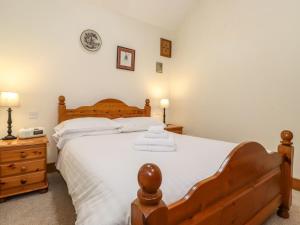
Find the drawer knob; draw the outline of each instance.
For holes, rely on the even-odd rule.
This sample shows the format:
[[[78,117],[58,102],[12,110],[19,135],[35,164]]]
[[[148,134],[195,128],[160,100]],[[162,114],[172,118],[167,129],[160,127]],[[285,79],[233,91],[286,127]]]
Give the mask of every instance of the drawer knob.
[[[27,167],[26,166],[22,166],[21,169],[22,173],[23,172],[27,170]]]
[[[23,179],[20,181],[22,185],[25,185],[27,182],[27,180]]]
[[[16,167],[15,163],[13,163],[8,166],[8,167],[12,169],[15,169]]]
[[[40,151],[34,151],[34,154],[42,154],[42,152]]]
[[[24,152],[21,152],[21,158],[26,158],[27,156],[28,155]]]

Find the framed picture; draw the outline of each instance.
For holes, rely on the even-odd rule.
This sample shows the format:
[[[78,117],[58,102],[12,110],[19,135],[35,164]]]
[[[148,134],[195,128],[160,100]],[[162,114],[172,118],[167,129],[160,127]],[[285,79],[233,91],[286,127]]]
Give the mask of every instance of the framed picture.
[[[128,70],[133,71],[135,70],[135,50],[119,46],[117,48],[117,68],[120,69]]]
[[[167,57],[170,58],[172,57],[172,41],[165,39],[161,38],[160,47],[160,52],[161,56]]]

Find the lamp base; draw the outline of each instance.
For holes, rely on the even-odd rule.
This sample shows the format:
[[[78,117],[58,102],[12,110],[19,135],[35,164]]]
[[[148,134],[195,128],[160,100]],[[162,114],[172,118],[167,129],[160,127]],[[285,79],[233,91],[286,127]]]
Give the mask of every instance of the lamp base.
[[[3,138],[1,139],[4,140],[13,140],[18,138],[12,135],[8,135]]]
[[[166,108],[163,108],[163,123],[166,124]]]
[[[12,117],[11,119],[12,109],[10,108],[8,108],[8,118],[7,125],[8,123],[7,129],[8,127],[7,133],[7,137],[6,135],[3,139],[2,137],[2,140],[12,140],[16,139],[16,137],[12,135]]]

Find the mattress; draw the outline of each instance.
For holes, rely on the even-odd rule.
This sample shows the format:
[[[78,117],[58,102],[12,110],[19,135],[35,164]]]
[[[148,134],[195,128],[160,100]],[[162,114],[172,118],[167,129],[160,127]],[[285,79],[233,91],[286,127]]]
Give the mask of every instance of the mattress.
[[[163,199],[166,204],[170,204],[182,198],[190,189],[194,185],[199,181],[207,178],[217,172],[223,162],[232,150],[238,144],[196,137],[174,134],[175,142],[178,149],[174,152],[153,152],[137,151],[133,149],[133,144],[136,139],[142,132],[127,133],[80,137],[68,141],[60,152],[57,164],[57,168],[66,181],[77,215],[76,225],[126,225],[130,224],[130,207],[131,203],[136,197],[136,193],[139,188],[137,180],[137,174],[140,167],[146,163],[155,163],[160,167],[163,177],[161,188],[163,195]]]

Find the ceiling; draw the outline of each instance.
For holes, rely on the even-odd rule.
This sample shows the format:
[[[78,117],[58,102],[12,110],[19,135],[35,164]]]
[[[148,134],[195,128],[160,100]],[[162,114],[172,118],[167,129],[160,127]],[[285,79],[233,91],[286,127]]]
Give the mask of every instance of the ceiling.
[[[119,13],[123,15],[131,17],[150,24],[161,27],[165,29],[172,30],[176,30],[179,25],[193,5],[197,0],[97,0],[101,2],[103,6]]]

